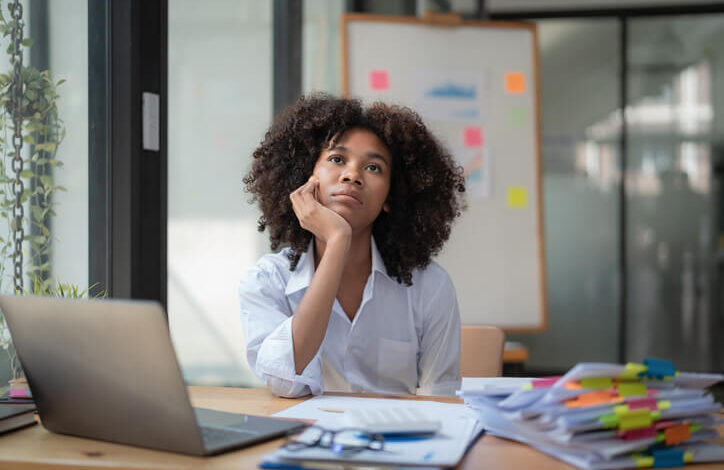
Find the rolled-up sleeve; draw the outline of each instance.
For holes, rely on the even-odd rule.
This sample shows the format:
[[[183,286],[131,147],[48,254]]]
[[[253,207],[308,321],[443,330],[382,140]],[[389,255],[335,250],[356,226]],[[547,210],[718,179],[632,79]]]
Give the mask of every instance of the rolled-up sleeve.
[[[460,343],[461,325],[458,305],[455,290],[451,280],[447,273],[441,272],[443,279],[439,279],[437,289],[424,289],[433,294],[424,300],[424,326],[421,340],[420,355],[418,363],[418,373],[419,381],[417,395],[454,395],[460,386]]]
[[[243,278],[239,286],[241,317],[245,332],[247,357],[250,367],[258,377],[266,383],[272,393],[280,396],[291,397],[322,393],[321,359],[319,350],[301,374],[296,374],[293,350],[292,325],[293,314],[286,300],[284,282],[271,271],[274,267],[267,267],[259,263]]]

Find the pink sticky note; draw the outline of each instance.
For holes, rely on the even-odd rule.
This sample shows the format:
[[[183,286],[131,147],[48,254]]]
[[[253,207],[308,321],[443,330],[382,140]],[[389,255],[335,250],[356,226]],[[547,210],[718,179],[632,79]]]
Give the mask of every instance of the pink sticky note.
[[[478,147],[482,146],[483,138],[482,131],[480,127],[466,127],[464,131],[464,138],[466,147]]]
[[[553,386],[560,378],[560,376],[555,376],[553,377],[549,377],[532,380],[532,388],[548,388]]]
[[[658,410],[658,401],[654,398],[639,398],[637,399],[633,399],[626,402],[630,410],[633,410],[647,408],[651,410]]]
[[[620,434],[624,440],[634,440],[645,439],[649,438],[656,437],[657,433],[656,429],[653,426],[648,428],[637,429],[629,430],[625,431]]]
[[[371,89],[376,90],[385,90],[389,89],[389,81],[388,72],[384,70],[372,70],[369,75],[370,85]]]

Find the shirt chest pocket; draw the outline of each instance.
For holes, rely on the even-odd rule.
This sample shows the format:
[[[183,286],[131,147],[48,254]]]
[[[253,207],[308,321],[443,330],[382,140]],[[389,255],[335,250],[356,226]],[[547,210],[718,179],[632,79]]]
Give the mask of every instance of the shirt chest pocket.
[[[417,388],[417,344],[413,342],[400,341],[380,338],[378,345],[377,378],[377,384],[379,388],[384,390],[389,393],[397,393],[414,394]]]

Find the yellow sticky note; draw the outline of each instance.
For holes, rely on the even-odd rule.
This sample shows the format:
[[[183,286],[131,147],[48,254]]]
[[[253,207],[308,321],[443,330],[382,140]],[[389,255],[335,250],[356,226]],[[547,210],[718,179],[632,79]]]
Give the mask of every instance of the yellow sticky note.
[[[580,380],[581,385],[583,388],[594,389],[607,389],[612,387],[612,379],[607,377],[595,377],[591,378],[584,378]]]
[[[646,371],[647,367],[642,364],[634,363],[627,363],[625,367],[625,371],[620,374],[618,378],[620,380],[639,380],[639,374]]]
[[[525,187],[517,186],[513,186],[507,188],[507,203],[509,207],[516,208],[523,208],[527,207],[528,201],[527,190]]]
[[[624,397],[635,396],[647,396],[647,389],[645,385],[640,383],[634,382],[620,382],[617,387],[618,392],[620,396]]]
[[[652,416],[648,409],[644,409],[640,410],[630,411],[628,413],[619,417],[619,429],[622,430],[638,429],[643,428],[650,427],[652,423]]]

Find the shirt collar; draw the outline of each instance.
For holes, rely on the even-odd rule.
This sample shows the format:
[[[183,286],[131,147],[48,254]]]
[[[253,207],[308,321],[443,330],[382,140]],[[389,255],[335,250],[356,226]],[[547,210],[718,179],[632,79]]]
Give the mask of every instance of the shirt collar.
[[[302,254],[295,270],[291,274],[285,290],[285,295],[290,295],[308,287],[312,280],[315,271],[314,260],[314,239],[312,239],[309,244],[306,252]],[[372,273],[379,272],[389,279],[390,278],[385,267],[384,262],[375,242],[374,237],[371,237]]]

